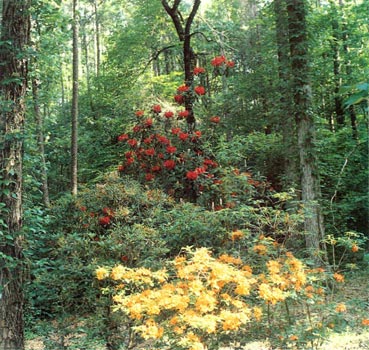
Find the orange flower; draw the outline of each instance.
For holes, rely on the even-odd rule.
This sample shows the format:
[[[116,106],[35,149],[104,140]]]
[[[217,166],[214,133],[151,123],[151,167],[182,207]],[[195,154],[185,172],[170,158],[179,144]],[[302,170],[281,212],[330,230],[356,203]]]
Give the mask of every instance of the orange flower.
[[[363,326],[369,326],[369,319],[363,319],[361,323]]]
[[[354,253],[358,252],[359,248],[356,244],[353,244],[352,248],[351,249],[352,252]]]
[[[338,273],[334,273],[333,277],[334,277],[335,280],[339,283],[343,283],[344,281],[344,277],[343,275]]]
[[[231,237],[232,241],[238,240],[242,238],[244,235],[242,231],[240,230],[236,230],[232,232]]]
[[[255,252],[260,255],[265,255],[267,251],[267,247],[265,245],[259,244],[260,245],[255,245],[253,248],[254,252]]]
[[[346,307],[347,306],[343,303],[339,303],[339,305],[338,303],[335,309],[337,313],[338,311],[339,313],[344,312],[347,310]]]
[[[298,336],[294,335],[292,335],[288,338],[292,341],[294,341],[298,340]]]

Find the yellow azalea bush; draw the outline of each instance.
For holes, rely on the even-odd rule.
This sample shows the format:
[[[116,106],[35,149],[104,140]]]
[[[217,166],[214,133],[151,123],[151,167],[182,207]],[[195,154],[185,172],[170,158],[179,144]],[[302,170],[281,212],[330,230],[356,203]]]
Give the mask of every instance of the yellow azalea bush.
[[[324,328],[320,311],[313,313],[312,308],[316,305],[324,307],[324,290],[320,283],[325,274],[323,269],[308,269],[299,259],[269,238],[260,237],[254,246],[249,249],[250,256],[255,253],[255,267],[245,263],[240,257],[224,254],[214,257],[208,248],[186,248],[164,269],[153,271],[146,268],[130,268],[121,264],[111,268],[100,267],[96,271],[96,277],[104,286],[109,285],[113,290],[114,309],[124,312],[133,323],[135,332],[152,345],[156,345],[162,348],[176,348],[194,350],[217,348],[222,345],[230,345],[233,341],[244,342],[257,328],[266,337],[275,338],[279,346],[303,348],[308,341],[313,342],[315,338],[322,339],[316,330]],[[301,319],[301,313],[307,309],[306,319]],[[294,322],[294,309],[299,316],[299,320]],[[237,234],[237,239],[242,237],[240,230]],[[335,311],[342,312],[343,306]]]

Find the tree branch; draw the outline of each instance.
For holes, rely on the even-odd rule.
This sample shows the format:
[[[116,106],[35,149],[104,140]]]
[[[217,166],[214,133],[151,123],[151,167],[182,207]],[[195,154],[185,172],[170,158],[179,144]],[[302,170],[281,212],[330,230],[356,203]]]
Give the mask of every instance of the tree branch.
[[[181,0],[176,0],[174,3],[172,8],[171,8],[166,0],[162,0],[162,3],[164,8],[169,15],[171,17],[174,24],[180,41],[184,41],[185,32],[184,31],[182,23],[183,21],[182,17],[179,12],[178,10],[178,6],[179,6]]]

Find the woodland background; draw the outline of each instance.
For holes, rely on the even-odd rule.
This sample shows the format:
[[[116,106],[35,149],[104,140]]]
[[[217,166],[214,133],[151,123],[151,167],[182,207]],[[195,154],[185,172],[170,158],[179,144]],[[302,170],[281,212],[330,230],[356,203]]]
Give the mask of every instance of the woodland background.
[[[1,247],[6,247],[15,237],[24,236],[21,262],[26,336],[42,340],[45,349],[132,349],[139,345],[150,349],[156,345],[134,332],[135,321],[113,309],[116,284],[95,277],[97,269],[104,267],[107,271],[118,264],[134,269],[146,267],[157,271],[184,252],[184,247],[208,247],[216,257],[226,253],[255,265],[252,269],[262,274],[270,259],[283,259],[285,250],[291,251],[309,267],[324,266],[328,275],[319,278],[328,296],[324,305],[329,305],[340,291],[343,275],[355,285],[357,277],[368,272],[368,131],[369,3],[365,1],[294,1],[222,0],[206,1],[106,0],[52,1],[34,0],[29,4],[30,36],[25,52],[28,63],[28,83],[25,98],[25,122],[21,132],[23,161],[22,228],[12,233],[9,227],[6,205],[2,205]],[[263,307],[266,318],[250,328],[231,335],[221,330],[215,343],[207,342],[208,348],[268,339],[274,347],[307,349],[318,348],[329,332],[368,326],[368,297],[353,292],[344,309],[362,317],[336,315],[333,305],[314,311],[314,327],[301,321],[310,297],[290,294],[290,309],[280,306],[270,311],[271,299]],[[184,26],[190,23],[190,59],[184,57],[184,38],[175,26],[176,19]],[[319,219],[324,216],[324,230],[310,236],[307,224],[318,207]],[[4,272],[20,259],[6,258],[8,249],[0,251]],[[303,14],[303,26],[294,28],[290,18],[294,6],[297,14]],[[11,194],[4,179],[1,189],[2,203]],[[303,184],[305,170],[310,167],[313,184]],[[197,350],[195,342],[167,346]],[[2,98],[3,116],[9,107]],[[2,128],[2,141],[10,135]],[[303,195],[312,192],[309,204]],[[265,255],[259,245],[270,248]],[[189,117],[179,113],[190,109]],[[143,286],[130,290],[133,295]],[[304,130],[300,120],[308,121]],[[3,33],[2,46],[7,46]],[[193,75],[196,66],[202,69]],[[139,146],[128,142],[135,139]],[[3,78],[2,85],[10,84]]]

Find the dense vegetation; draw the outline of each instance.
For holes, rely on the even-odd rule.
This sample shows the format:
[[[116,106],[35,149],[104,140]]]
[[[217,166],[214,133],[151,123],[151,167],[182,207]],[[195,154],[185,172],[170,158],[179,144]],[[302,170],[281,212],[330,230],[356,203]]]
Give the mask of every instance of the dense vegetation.
[[[24,298],[24,322],[27,337],[41,339],[44,349],[196,349],[217,349],[222,346],[240,347],[254,340],[267,340],[272,348],[317,349],[330,333],[369,325],[364,304],[336,300],[336,292],[359,271],[368,269],[368,131],[369,3],[365,1],[225,1],[87,0],[71,1],[21,0],[29,5],[30,39],[22,53],[28,62],[28,90],[25,94],[25,123],[21,130],[23,161],[22,192],[23,208],[21,228],[10,226],[11,198],[20,198],[11,185],[17,181],[5,158],[7,148],[20,147],[19,140],[5,126],[14,110],[9,107],[6,91],[19,75],[1,71],[2,101],[1,147],[2,153],[0,240],[0,302],[8,289],[6,278],[21,275]],[[12,1],[3,1],[1,56],[7,61],[6,10]],[[0,332],[0,350],[7,350],[7,334]],[[13,252],[21,236],[23,255]],[[358,316],[354,321],[344,315],[354,308]]]

